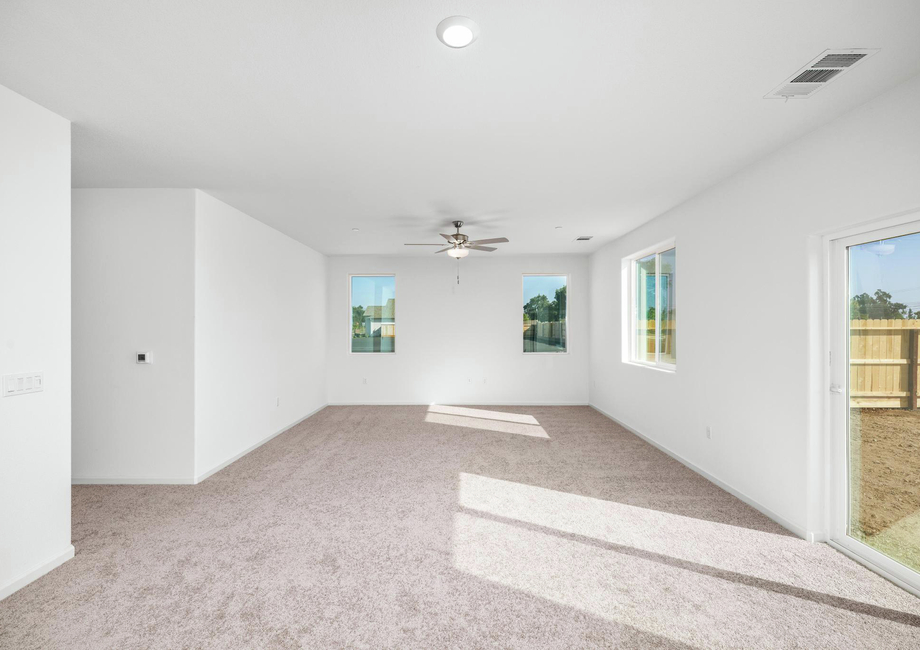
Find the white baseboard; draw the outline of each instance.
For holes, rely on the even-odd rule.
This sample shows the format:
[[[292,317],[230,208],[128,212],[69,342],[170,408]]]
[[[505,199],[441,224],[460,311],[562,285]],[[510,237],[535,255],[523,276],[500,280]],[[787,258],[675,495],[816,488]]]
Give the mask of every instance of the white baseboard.
[[[284,427],[244,450],[207,471],[197,476],[193,482],[196,484],[201,482],[213,475],[274,438],[292,428],[326,408],[329,404],[324,404],[296,421]]]
[[[71,481],[72,485],[157,485],[161,484],[176,485],[191,485],[195,483],[194,478],[94,478],[72,477]]]
[[[697,466],[682,457],[668,448],[660,444],[637,430],[591,403],[592,408],[625,429],[658,449],[711,482],[717,486],[760,512],[798,537],[812,541],[818,541],[819,533],[811,533],[780,516],[748,496],[739,491]]]
[[[15,579],[5,585],[0,586],[0,600],[2,600],[61,565],[68,560],[73,558],[75,554],[75,550],[72,545],[68,545],[65,551],[52,559],[38,566]]]

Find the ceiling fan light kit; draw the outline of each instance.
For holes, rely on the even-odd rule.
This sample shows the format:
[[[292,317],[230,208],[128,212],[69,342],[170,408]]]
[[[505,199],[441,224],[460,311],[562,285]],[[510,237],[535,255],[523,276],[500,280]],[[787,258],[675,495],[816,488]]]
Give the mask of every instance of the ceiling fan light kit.
[[[439,233],[447,241],[449,245],[435,252],[435,254],[447,252],[449,256],[458,260],[469,255],[470,250],[474,250],[486,252],[494,252],[496,248],[485,244],[509,243],[509,239],[503,237],[471,241],[468,236],[460,232],[460,228],[464,225],[462,221],[458,220],[452,222],[456,229],[456,233],[452,234]],[[444,244],[421,244],[407,243],[406,246],[441,246]],[[457,280],[459,285],[459,265]]]
[[[507,243],[509,240],[503,237],[471,241],[468,236],[460,232],[460,229],[463,225],[463,221],[456,220],[452,222],[457,231],[453,234],[439,233],[444,238],[449,245],[434,253],[436,254],[446,252],[452,257],[459,259],[467,256],[470,250],[474,250],[486,252],[492,252],[498,249],[491,246],[486,246],[485,244]],[[441,246],[444,244],[421,244],[407,243],[406,246]]]

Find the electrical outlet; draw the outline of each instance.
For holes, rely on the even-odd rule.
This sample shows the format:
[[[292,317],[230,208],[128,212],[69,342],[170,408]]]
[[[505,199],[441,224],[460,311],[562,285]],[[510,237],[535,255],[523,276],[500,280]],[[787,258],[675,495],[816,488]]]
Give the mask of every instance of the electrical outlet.
[[[367,378],[363,378],[363,382],[362,383],[366,385],[368,382],[367,383]]]
[[[712,439],[712,427],[707,425],[706,430],[706,438],[708,439]]]

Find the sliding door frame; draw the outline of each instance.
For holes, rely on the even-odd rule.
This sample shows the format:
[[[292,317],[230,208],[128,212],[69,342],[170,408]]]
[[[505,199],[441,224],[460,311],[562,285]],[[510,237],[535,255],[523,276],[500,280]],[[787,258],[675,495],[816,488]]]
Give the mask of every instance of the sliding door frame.
[[[850,390],[848,267],[848,247],[864,243],[920,232],[920,211],[912,211],[887,219],[825,236],[825,253],[827,261],[827,306],[826,321],[828,334],[829,384],[826,395],[827,404],[828,478],[829,482],[828,543],[832,546],[915,595],[920,596],[920,574],[865,544],[848,535],[849,511],[849,468],[848,441]]]

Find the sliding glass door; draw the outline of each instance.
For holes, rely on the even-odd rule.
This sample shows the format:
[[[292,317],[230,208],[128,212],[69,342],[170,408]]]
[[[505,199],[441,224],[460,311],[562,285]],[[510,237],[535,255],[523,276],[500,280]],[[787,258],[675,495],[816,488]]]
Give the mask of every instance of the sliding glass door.
[[[909,587],[920,590],[920,411],[918,407],[918,369],[920,318],[920,221],[901,226],[872,231],[832,241],[831,294],[831,324],[833,344],[831,355],[832,462],[834,515],[832,541]]]

